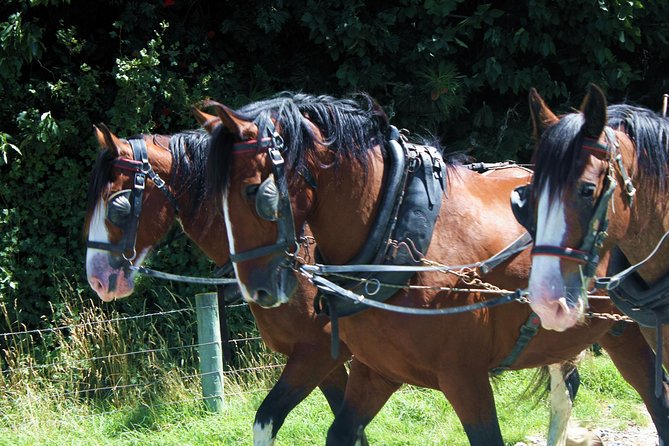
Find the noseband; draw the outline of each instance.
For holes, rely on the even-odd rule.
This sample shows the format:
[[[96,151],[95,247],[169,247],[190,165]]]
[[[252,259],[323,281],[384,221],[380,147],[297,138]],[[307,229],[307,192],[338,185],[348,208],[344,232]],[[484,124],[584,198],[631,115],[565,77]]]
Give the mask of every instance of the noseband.
[[[146,144],[143,138],[127,140],[133,151],[133,160],[120,157],[113,160],[112,165],[122,170],[131,172],[133,176],[133,188],[120,191],[109,197],[106,212],[106,218],[124,232],[118,244],[88,240],[86,247],[120,254],[126,263],[131,264],[136,256],[136,244],[137,232],[143,201],[143,196],[147,177],[154,182],[155,186],[162,192],[174,207],[176,212],[179,213],[179,207],[175,197],[166,187],[166,183],[152,168],[148,160],[148,152]]]
[[[608,215],[609,205],[617,184],[614,175],[614,160],[621,174],[631,206],[636,190],[622,162],[622,157],[619,150],[619,144],[611,127],[605,127],[604,131],[606,136],[607,143],[603,144],[594,138],[584,137],[581,149],[599,158],[608,161],[609,168],[604,183],[603,192],[599,197],[587,227],[587,231],[579,248],[545,245],[536,245],[532,250],[532,255],[555,256],[584,265],[584,277],[590,278],[594,277],[596,268],[599,262],[599,252],[605,239],[608,235],[607,231],[609,222]]]
[[[269,121],[267,128],[268,137],[235,143],[232,148],[232,154],[238,154],[252,152],[256,152],[260,149],[266,149],[267,156],[271,164],[273,174],[264,181],[259,187],[256,196],[255,208],[259,216],[265,220],[277,222],[278,234],[276,243],[264,246],[239,253],[231,253],[230,257],[233,262],[237,263],[254,259],[278,252],[283,253],[291,257],[297,253],[298,245],[285,168],[285,161],[282,155],[285,149],[283,139],[275,129],[273,124]],[[295,247],[295,252],[291,253],[287,250]]]

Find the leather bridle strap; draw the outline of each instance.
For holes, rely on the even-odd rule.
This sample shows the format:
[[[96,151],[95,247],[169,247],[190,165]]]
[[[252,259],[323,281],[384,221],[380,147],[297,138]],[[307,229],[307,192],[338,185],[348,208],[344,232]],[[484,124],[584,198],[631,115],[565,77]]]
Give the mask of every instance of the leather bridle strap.
[[[297,251],[298,245],[288,187],[287,176],[285,169],[285,161],[282,155],[284,148],[284,142],[271,121],[267,125],[267,131],[270,136],[264,138],[239,142],[234,144],[232,150],[233,154],[246,153],[250,151],[256,151],[261,148],[266,148],[268,158],[271,164],[274,177],[279,195],[277,224],[278,228],[278,235],[276,243],[256,248],[239,253],[230,253],[231,262],[238,263],[277,253],[287,253],[293,246]]]
[[[95,241],[87,241],[87,247],[121,254],[126,261],[130,263],[134,260],[136,253],[135,247],[138,227],[143,203],[143,195],[146,184],[146,177],[152,180],[157,188],[163,193],[174,208],[177,215],[180,211],[176,198],[167,188],[165,182],[152,168],[148,159],[148,150],[144,138],[127,139],[133,151],[133,160],[120,157],[113,161],[114,167],[132,172],[133,176],[133,184],[130,196],[131,211],[130,218],[123,228],[123,235],[119,244]]]
[[[586,264],[589,260],[589,255],[585,252],[580,250],[567,247],[544,245],[536,245],[531,252],[532,255],[537,255],[558,257],[574,261],[578,263]]]

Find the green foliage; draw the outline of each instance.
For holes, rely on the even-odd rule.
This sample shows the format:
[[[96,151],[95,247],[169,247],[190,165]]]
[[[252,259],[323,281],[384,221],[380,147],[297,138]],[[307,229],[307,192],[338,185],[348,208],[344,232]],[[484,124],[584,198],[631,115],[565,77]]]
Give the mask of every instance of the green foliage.
[[[194,0],[134,1],[10,0],[0,7],[0,164],[0,302],[18,304],[16,323],[44,327],[64,304],[57,299],[60,275],[80,294],[90,296],[85,277],[82,232],[87,176],[97,152],[91,124],[105,122],[122,137],[141,132],[168,133],[197,126],[188,113],[189,105],[209,96],[234,107],[285,90],[342,95],[359,90],[370,92],[386,110],[396,126],[437,136],[449,150],[463,150],[487,162],[511,158],[527,162],[530,155],[526,93],[534,85],[559,112],[578,105],[588,81],[603,85],[611,101],[627,100],[656,108],[666,88],[669,24],[661,18],[669,16],[668,2],[617,0],[551,2],[547,0],[468,2],[462,0],[318,1],[261,0],[254,2],[202,2]],[[154,258],[154,265],[179,273],[209,274],[212,266],[181,240]],[[138,286],[139,299],[118,305],[172,306],[153,292],[156,282],[143,279]],[[169,290],[186,297],[201,289],[167,283]],[[0,322],[0,332],[6,331],[7,322]]]

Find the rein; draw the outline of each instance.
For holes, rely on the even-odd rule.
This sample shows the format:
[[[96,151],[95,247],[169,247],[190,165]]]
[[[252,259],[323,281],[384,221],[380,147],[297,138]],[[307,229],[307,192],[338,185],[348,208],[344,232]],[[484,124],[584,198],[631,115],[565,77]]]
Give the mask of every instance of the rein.
[[[143,275],[159,279],[193,284],[212,285],[218,285],[237,284],[237,280],[234,278],[215,278],[199,277],[179,275],[163,272],[140,266],[131,265],[129,269]],[[231,265],[228,262],[223,268],[227,265]]]
[[[321,276],[313,274],[304,268],[300,268],[300,272],[319,288],[324,291],[335,293],[340,296],[350,300],[357,304],[361,304],[370,307],[392,311],[398,313],[410,315],[446,315],[459,314],[479,310],[485,308],[490,308],[507,303],[515,301],[525,303],[525,298],[526,292],[522,290],[517,290],[499,298],[461,306],[455,307],[432,309],[409,307],[394,305],[369,299],[364,296],[355,293],[336,284]]]

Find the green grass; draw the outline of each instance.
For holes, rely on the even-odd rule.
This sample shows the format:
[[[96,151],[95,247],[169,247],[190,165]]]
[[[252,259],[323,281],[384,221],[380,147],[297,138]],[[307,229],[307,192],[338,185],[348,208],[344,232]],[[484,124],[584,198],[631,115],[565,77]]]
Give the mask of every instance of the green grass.
[[[0,403],[0,446],[45,445],[200,445],[204,444],[239,445],[252,445],[252,426],[255,412],[277,372],[271,372],[245,382],[236,379],[227,383],[226,393],[242,393],[227,398],[224,412],[220,414],[207,414],[197,400],[200,392],[196,384],[184,385],[174,382],[164,386],[162,398],[155,398],[151,407],[126,402],[119,408],[100,400],[80,401],[46,392],[43,385],[16,387]],[[466,439],[457,417],[439,392],[407,386],[393,396],[366,431],[372,444],[388,446],[419,445],[467,445]],[[583,381],[575,410],[575,416],[584,426],[622,429],[630,422],[644,424],[645,420],[639,397],[622,379],[606,356],[588,357],[579,367]],[[514,444],[529,435],[543,434],[547,428],[548,413],[546,399],[538,401],[523,396],[523,391],[533,376],[533,371],[507,372],[495,384],[495,393],[502,430],[507,444]],[[323,396],[317,390],[290,414],[279,434],[277,446],[309,446],[324,444],[325,433],[333,418]],[[185,401],[177,404],[165,404],[176,400]]]
[[[227,446],[252,444],[252,426],[256,410],[279,375],[280,369],[265,366],[281,363],[281,358],[256,342],[239,344],[236,349],[236,367],[253,369],[243,372],[226,371],[225,393],[229,394],[223,414],[206,413],[200,398],[196,350],[182,346],[196,343],[193,316],[189,313],[172,314],[168,317],[124,320],[121,314],[81,303],[77,308],[70,308],[59,318],[59,325],[71,327],[67,332],[59,330],[42,335],[16,333],[8,338],[0,353],[0,446],[65,445],[180,445],[218,444]],[[467,445],[466,437],[458,419],[444,397],[436,391],[406,386],[394,395],[366,430],[371,443],[380,446],[430,445]],[[579,368],[582,379],[574,416],[583,426],[623,430],[629,423],[643,424],[647,422],[639,396],[623,380],[607,356],[588,355]],[[530,435],[545,434],[548,422],[547,399],[528,398],[523,392],[533,380],[535,371],[506,372],[493,382],[501,427],[506,443],[512,445]],[[316,390],[289,415],[279,434],[276,446],[310,446],[323,444],[333,417],[323,396]],[[249,323],[232,335],[235,340],[257,335],[246,308],[233,315]],[[9,318],[8,310],[0,305],[0,317]],[[117,385],[123,387],[112,391],[107,388]]]

